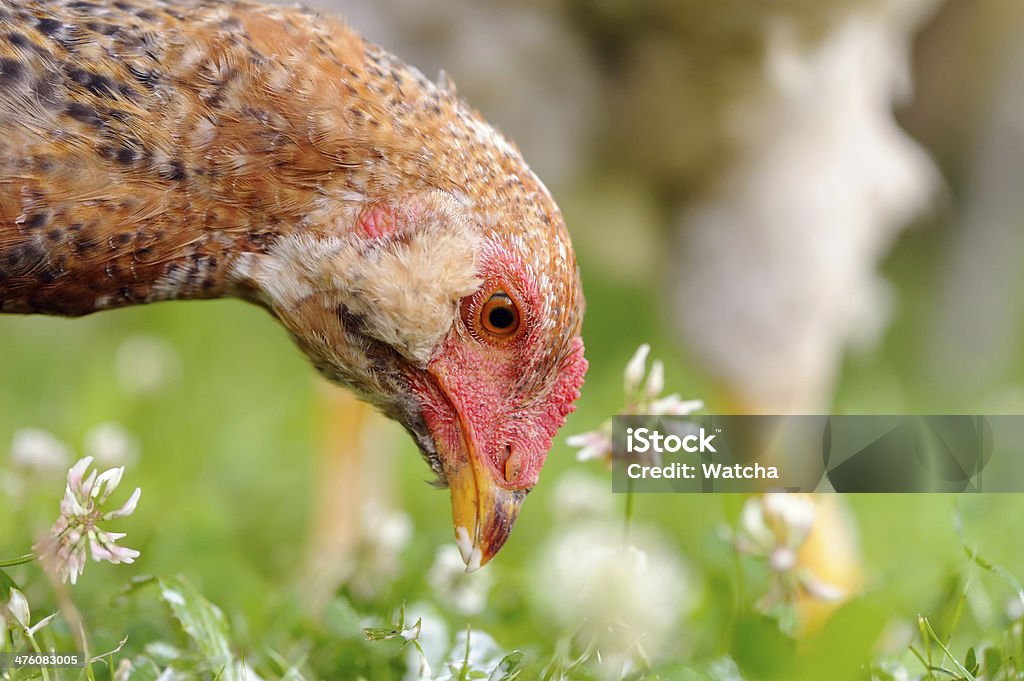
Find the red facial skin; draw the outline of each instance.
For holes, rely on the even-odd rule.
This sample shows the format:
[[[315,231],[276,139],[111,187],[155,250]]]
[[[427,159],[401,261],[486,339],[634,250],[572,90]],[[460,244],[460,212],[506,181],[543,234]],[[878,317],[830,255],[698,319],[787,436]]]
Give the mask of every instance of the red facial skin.
[[[435,394],[423,395],[427,424],[433,434],[450,440],[448,450],[455,451],[465,428],[477,456],[486,464],[496,483],[507,489],[527,489],[535,485],[554,437],[574,408],[587,367],[582,340],[577,336],[568,341],[568,352],[551,367],[551,339],[544,336],[559,326],[543,323],[544,300],[529,273],[508,249],[491,250],[482,271],[483,287],[462,302],[462,316],[428,367],[447,399]],[[498,289],[508,294],[520,311],[520,327],[511,339],[494,338],[473,323],[485,301]]]
[[[432,434],[445,438],[448,451],[457,451],[463,438],[463,427],[474,446],[476,456],[487,465],[496,483],[509,490],[528,489],[535,485],[554,437],[575,405],[587,366],[581,338],[573,338],[571,353],[556,370],[554,382],[548,390],[539,394],[521,393],[515,380],[521,377],[520,363],[514,352],[504,356],[490,348],[474,347],[476,341],[464,342],[453,334],[439,357],[431,363],[431,372],[437,377],[445,396],[434,394],[426,397],[425,417]]]
[[[455,526],[465,528],[477,554],[459,542],[470,570],[479,567],[495,554],[507,538],[526,492],[535,485],[555,435],[574,408],[587,367],[582,339],[555,315],[565,313],[565,308],[544,298],[532,275],[511,250],[493,246],[485,250],[481,277],[485,282],[477,292],[462,301],[460,318],[424,372],[411,377],[412,390],[418,397],[452,491]],[[506,339],[487,332],[479,322],[480,309],[496,290],[505,292],[519,311],[519,328]]]

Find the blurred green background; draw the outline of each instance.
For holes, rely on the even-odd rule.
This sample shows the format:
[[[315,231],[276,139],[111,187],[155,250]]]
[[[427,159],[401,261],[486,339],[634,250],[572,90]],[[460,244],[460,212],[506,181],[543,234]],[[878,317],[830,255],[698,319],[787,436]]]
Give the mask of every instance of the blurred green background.
[[[445,67],[467,99],[518,142],[558,199],[576,243],[588,304],[584,333],[590,369],[582,397],[562,433],[590,431],[622,406],[622,367],[641,341],[666,363],[668,391],[707,401],[707,411],[820,409],[854,413],[1017,413],[1024,404],[1024,343],[1020,335],[1023,208],[1018,189],[1024,145],[1016,104],[1024,102],[1018,38],[1024,33],[1024,6],[1014,0],[695,2],[587,2],[572,0],[477,4],[455,0],[427,5],[390,1],[325,5],[428,73]],[[98,424],[116,423],[114,453],[137,449],[122,486],[143,488],[139,510],[116,526],[143,555],[133,567],[90,564],[73,595],[100,649],[166,635],[169,626],[156,605],[136,598],[111,603],[112,594],[133,574],[183,574],[228,614],[242,650],[312,648],[313,666],[321,678],[401,678],[402,659],[377,653],[345,620],[334,620],[306,598],[309,556],[320,551],[311,528],[332,408],[312,369],[269,315],[239,302],[164,303],[80,319],[0,318],[0,530],[0,558],[22,554],[55,519],[64,473],[25,472],[9,463],[8,444],[26,427],[49,431],[78,458]],[[404,602],[432,602],[453,631],[469,623],[542,662],[568,629],[535,604],[545,579],[544,556],[573,525],[600,519],[607,533],[618,533],[623,505],[599,463],[578,463],[561,435],[506,547],[490,567],[491,593],[482,613],[459,615],[427,579],[439,548],[452,541],[448,493],[429,488],[425,464],[395,425],[377,425],[363,455],[375,462],[383,503],[409,516],[412,536],[389,560],[391,577],[366,589],[337,585],[361,617],[384,619]],[[938,495],[845,497],[854,520],[868,605],[834,626],[875,630],[925,614],[941,619],[969,566],[954,530],[954,499]],[[719,529],[735,520],[741,499],[650,495],[636,498],[636,520],[688,568],[681,587],[694,599],[654,658],[682,662],[734,653],[735,560]],[[860,121],[808,138],[812,171],[779,181],[758,165],[788,156],[770,145],[774,130],[801,149],[800,113],[822,108],[806,122],[837,120],[829,106],[857,107],[837,94],[858,83],[873,93],[862,105],[906,133],[866,138],[854,162],[827,139]],[[969,538],[987,558],[1024,577],[1024,545],[1019,538],[1024,501],[1017,495],[976,495],[957,499]],[[815,291],[813,271],[786,281],[788,263],[820,259],[834,270],[857,269],[866,287],[888,281],[887,312],[872,321],[808,323],[801,314],[872,298],[840,277]],[[907,54],[910,70],[881,66],[813,71],[830,53],[822,47],[850,21],[879,27],[877,49]],[[870,180],[904,161],[886,156],[890,144],[914,155],[906,205],[881,214],[853,215],[849,205],[875,200]],[[971,642],[991,634],[1011,593],[1000,581],[976,576],[979,583],[959,630]],[[772,252],[771,238],[794,241],[777,279],[756,281],[765,272],[699,270],[721,253]],[[785,203],[747,240],[738,206],[764,191],[781,193],[808,190],[815,202]],[[774,307],[765,328],[743,321],[759,288],[790,285],[798,302],[811,280],[806,304]],[[579,516],[564,500],[566,475],[590,475],[611,511]],[[884,233],[875,247],[847,248],[843,228]],[[45,581],[19,568],[32,598],[52,604]],[[769,68],[774,35],[784,35],[778,79]],[[786,72],[812,72],[794,94]],[[872,80],[914,82],[914,88],[863,85]],[[820,231],[789,230],[802,221],[820,222]],[[716,250],[715,233],[728,235],[728,249]],[[701,326],[713,326],[726,335],[701,337]],[[702,223],[701,210],[725,211]],[[869,634],[870,651],[887,651]],[[854,667],[866,651],[850,649]],[[732,361],[743,352],[755,366]],[[753,213],[770,213],[760,198]],[[867,340],[853,338],[874,323]]]

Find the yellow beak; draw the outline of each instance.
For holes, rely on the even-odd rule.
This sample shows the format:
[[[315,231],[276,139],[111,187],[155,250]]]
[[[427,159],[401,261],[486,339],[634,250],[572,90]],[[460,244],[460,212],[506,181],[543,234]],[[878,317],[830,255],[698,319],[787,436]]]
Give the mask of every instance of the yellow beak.
[[[455,463],[446,468],[446,474],[451,493],[452,509],[456,540],[468,572],[473,572],[489,562],[502,547],[510,534],[515,520],[528,490],[511,490],[501,487],[492,477],[467,443],[462,456],[446,458]]]

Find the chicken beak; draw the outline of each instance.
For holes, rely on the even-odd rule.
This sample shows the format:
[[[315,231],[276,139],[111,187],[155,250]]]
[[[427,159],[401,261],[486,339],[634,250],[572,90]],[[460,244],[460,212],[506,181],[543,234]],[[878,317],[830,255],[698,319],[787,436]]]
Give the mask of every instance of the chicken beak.
[[[449,418],[432,423],[426,418],[425,423],[436,458],[440,461],[451,496],[452,513],[456,542],[468,572],[474,572],[488,563],[499,551],[508,538],[529,489],[509,489],[501,484],[502,480],[485,459],[467,411],[455,397],[457,391],[452,389],[451,372],[442,362],[435,362],[428,371],[432,376],[432,396],[435,403],[443,403],[448,409],[433,409],[445,413]]]
[[[501,487],[488,472],[470,445],[462,456],[446,458],[454,463],[446,468],[446,474],[451,493],[451,499],[456,540],[468,572],[473,572],[489,562],[499,551],[509,536],[527,491],[523,489],[511,490]]]

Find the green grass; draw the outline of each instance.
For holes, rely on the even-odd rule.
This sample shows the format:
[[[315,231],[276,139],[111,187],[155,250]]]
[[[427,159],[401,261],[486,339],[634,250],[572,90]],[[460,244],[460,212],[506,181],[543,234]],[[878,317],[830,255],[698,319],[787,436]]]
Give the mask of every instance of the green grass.
[[[127,470],[117,504],[137,485],[144,491],[136,514],[109,524],[143,555],[134,565],[90,564],[75,588],[55,587],[34,563],[5,569],[28,598],[35,620],[59,609],[62,613],[40,633],[41,646],[74,649],[69,604],[81,615],[93,653],[119,649],[82,672],[50,670],[47,679],[108,679],[122,659],[136,660],[132,679],[156,679],[157,669],[179,668],[183,678],[232,678],[242,660],[264,679],[401,679],[415,654],[403,637],[367,641],[363,628],[396,628],[404,605],[407,629],[424,613],[420,638],[430,655],[449,649],[453,660],[464,659],[466,636],[492,658],[483,677],[456,664],[451,678],[590,679],[898,679],[892,665],[904,665],[912,678],[1021,679],[1021,614],[1006,605],[1017,597],[1013,585],[965,553],[954,519],[953,499],[940,495],[853,496],[846,499],[858,527],[865,578],[863,593],[832,616],[820,632],[795,640],[755,607],[767,584],[763,564],[734,553],[720,529],[734,522],[743,499],[726,496],[647,495],[635,498],[634,527],[679,564],[681,601],[668,633],[630,649],[632,668],[594,645],[586,621],[569,622],[564,613],[585,612],[567,591],[552,603],[547,562],[562,540],[589,523],[620,537],[624,498],[611,497],[612,515],[567,519],[559,483],[567,474],[589,473],[610,498],[610,481],[599,464],[578,464],[561,436],[505,550],[486,570],[492,581],[484,611],[464,616],[430,580],[437,551],[452,541],[447,494],[426,486],[427,469],[398,428],[389,476],[392,503],[411,518],[413,536],[387,566],[394,576],[368,593],[343,585],[327,603],[312,607],[303,596],[319,414],[315,375],[279,327],[256,308],[233,302],[166,304],[75,320],[0,318],[0,472],[10,468],[2,450],[17,429],[45,428],[81,454],[84,436],[98,423],[116,421],[139,442],[141,455]],[[587,345],[591,369],[583,397],[563,433],[591,430],[621,405],[621,368],[639,342],[648,341],[666,362],[669,389],[690,398],[708,394],[711,384],[683,355],[662,323],[656,291],[607,286],[596,276],[588,278]],[[951,394],[945,403],[909,365],[928,338],[912,321],[927,315],[931,292],[919,270],[931,261],[915,251],[898,252],[889,267],[904,293],[901,317],[877,355],[849,360],[840,389],[838,409],[872,400],[880,385],[899,385],[913,408],[951,411],[972,406]],[[1018,579],[1024,578],[1024,544],[1018,540],[1022,500],[1017,495],[979,495],[959,499],[967,546]],[[0,495],[0,560],[24,554],[56,518],[64,483],[58,478],[30,482],[23,498]],[[155,392],[139,395],[121,388],[116,352],[125,339],[141,334],[156,336],[170,346],[180,362],[176,377]],[[25,649],[27,641],[14,631],[4,645]],[[523,655],[507,659],[502,672],[489,671],[515,650]],[[8,672],[4,679],[40,678],[29,673]],[[186,607],[165,594],[177,590]]]

